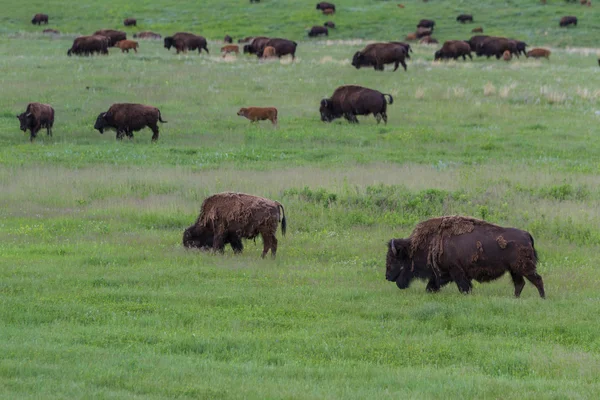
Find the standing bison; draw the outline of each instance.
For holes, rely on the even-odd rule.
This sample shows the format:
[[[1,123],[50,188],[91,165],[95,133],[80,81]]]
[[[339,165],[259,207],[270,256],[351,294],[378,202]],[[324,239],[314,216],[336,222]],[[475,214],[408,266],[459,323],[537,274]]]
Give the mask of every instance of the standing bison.
[[[515,55],[519,58],[519,52],[516,41],[505,38],[499,37],[488,37],[478,44],[476,51],[477,56],[487,56],[487,58],[494,56],[498,59],[502,57],[505,51],[509,51],[511,55]]]
[[[48,20],[49,18],[47,14],[37,13],[39,14],[35,14],[31,21],[32,24],[37,25],[35,24],[40,25],[43,23],[47,25],[48,24]]]
[[[94,35],[98,35],[107,37],[108,39],[108,45],[109,47],[113,47],[116,43],[122,40],[126,40],[126,33],[122,31],[115,30],[109,29],[105,29],[103,30],[99,30],[94,33]]]
[[[33,103],[29,103],[25,112],[18,115],[17,116],[20,122],[20,129],[25,133],[29,128],[30,132],[30,140],[32,143],[41,128],[47,128],[47,136],[52,136],[52,129],[54,121],[54,110],[50,105],[35,102]]]
[[[351,123],[359,123],[355,115],[366,115],[373,114],[379,124],[382,118],[385,124],[387,121],[387,104],[393,104],[393,97],[389,94],[384,94],[378,91],[355,85],[345,85],[337,88],[330,98],[322,99],[320,106],[321,121],[326,122],[330,122],[343,116]],[[385,96],[389,96],[389,103],[386,99]]]
[[[473,18],[472,15],[468,14],[459,14],[461,15],[457,16],[456,21],[461,22],[459,23],[473,22]]]
[[[207,40],[203,36],[199,36],[189,33],[183,32],[179,32],[169,37],[164,38],[164,47],[170,50],[171,47],[175,47],[177,55],[181,52],[185,52],[189,50],[193,51],[197,49],[199,54],[204,50],[209,53],[207,46]]]
[[[559,24],[560,27],[566,27],[570,25],[578,26],[577,25],[577,21],[578,23],[577,17],[573,16],[565,16],[561,18]]]
[[[467,55],[472,61],[471,50],[470,46],[468,42],[457,40],[452,40],[444,42],[444,43],[441,49],[435,52],[434,56],[434,60],[445,60],[451,58],[455,60],[462,56],[463,60],[466,60]]]
[[[280,221],[282,234],[286,233],[286,221],[284,208],[281,203],[264,198],[242,193],[226,192],[210,196],[203,202],[200,214],[195,223],[184,231],[183,238],[183,245],[188,248],[207,248],[212,247],[213,250],[223,252],[225,244],[229,242],[235,252],[241,252],[243,248],[240,238],[253,239],[260,235],[263,240],[263,259],[270,249],[272,257],[275,257],[277,250],[277,239],[275,235]]]
[[[132,26],[137,26],[137,20],[134,18],[126,18],[123,23],[125,24],[123,25],[127,27]]]
[[[276,54],[279,58],[286,55],[291,55],[292,61],[295,60],[295,54],[297,47],[297,43],[293,41],[285,39],[279,38],[273,38],[261,43],[262,48],[258,49],[256,53],[258,58],[262,58],[265,47],[274,47]],[[252,43],[253,45],[256,41],[256,38]]]
[[[328,28],[325,26],[313,26],[309,32],[308,31],[308,36],[311,37],[315,37],[321,35],[329,36],[328,35]]]
[[[71,47],[68,51],[66,55],[71,56],[72,54],[80,56],[82,55],[87,56],[92,55],[96,53],[106,55],[108,54],[109,38],[102,36],[97,35],[93,36],[82,36],[75,39]]]
[[[109,110],[98,115],[94,126],[102,135],[106,129],[112,129],[116,130],[116,139],[122,139],[124,134],[133,139],[133,132],[138,131],[148,126],[153,132],[152,141],[158,141],[159,135],[158,122],[164,123],[168,122],[162,120],[160,110],[155,107],[139,104],[120,103],[112,105]]]
[[[376,43],[367,45],[363,50],[355,53],[352,60],[352,65],[359,70],[362,67],[374,67],[375,70],[382,71],[384,70],[384,65],[387,64],[394,63],[394,71],[396,71],[401,64],[406,72],[407,68],[405,60],[408,57],[408,51],[405,44],[390,42],[392,43]]]
[[[528,232],[513,228],[505,228],[472,218],[460,216],[448,216],[426,220],[418,224],[407,239],[392,239],[388,244],[386,267],[386,280],[395,282],[399,289],[406,289],[414,278],[428,280],[427,291],[436,292],[447,283],[455,281],[461,293],[471,293],[472,281],[485,282],[495,280],[508,271],[512,278],[515,290],[515,296],[519,297],[525,284],[524,277],[536,286],[541,297],[545,297],[543,282],[541,277],[536,271],[537,255],[532,237]]]
[[[327,2],[321,2],[316,5],[316,10],[321,10],[332,9],[334,12],[336,8],[334,4]]]

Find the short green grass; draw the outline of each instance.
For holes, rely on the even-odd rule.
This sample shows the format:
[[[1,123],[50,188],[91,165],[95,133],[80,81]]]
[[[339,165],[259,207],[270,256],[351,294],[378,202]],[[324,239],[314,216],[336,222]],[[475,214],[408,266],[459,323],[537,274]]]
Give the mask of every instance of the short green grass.
[[[31,7],[3,4],[0,50],[0,398],[317,398],[503,398],[595,398],[600,390],[599,290],[600,210],[600,144],[597,133],[599,102],[596,50],[565,45],[593,46],[594,27],[583,23],[596,9],[557,1],[543,7],[536,2],[494,5],[464,2],[464,8],[433,1],[408,3],[349,1],[340,6],[335,23],[348,23],[328,40],[302,40],[304,26],[322,19],[311,2],[263,1],[259,6],[240,1],[218,7],[214,1],[192,3],[197,13],[186,12],[186,3],[141,2],[134,13],[115,0],[106,3],[78,2],[67,12],[52,11],[53,1]],[[463,214],[529,230],[535,238],[548,299],[542,301],[530,283],[516,300],[509,277],[475,287],[472,295],[462,296],[453,284],[432,296],[420,281],[404,292],[384,280],[385,241],[408,235],[418,221],[445,214]],[[439,20],[440,39],[466,34],[472,27],[457,25],[454,14],[470,11],[487,19],[500,33],[525,35],[529,44],[549,46],[553,52],[550,62],[530,60],[432,63],[434,47],[416,46],[407,72],[355,70],[348,58],[366,43],[359,38],[399,38],[422,16]],[[183,229],[193,222],[206,195],[227,190],[248,192],[282,201],[288,220],[288,235],[280,238],[277,260],[260,260],[261,242],[247,241],[242,256],[185,251],[180,245]],[[126,15],[154,21],[149,28],[163,33],[188,28],[211,37],[211,55],[175,55],[153,41],[142,41],[139,54],[122,54],[112,48],[109,57],[66,57],[75,33],[118,25]],[[360,125],[319,122],[318,104],[338,86],[352,82],[393,94],[388,125],[377,125],[372,117],[359,117]],[[165,120],[158,143],[150,144],[150,131],[137,132],[134,140],[117,142],[113,133],[100,134],[92,129],[96,115],[122,100],[159,106]],[[220,57],[218,40],[225,32],[235,35],[266,33],[299,40],[298,61],[259,62],[253,57]],[[14,117],[31,101],[49,102],[57,110],[53,139],[41,134],[32,145]],[[235,114],[241,106],[278,106],[281,121],[277,129],[265,121],[254,126]],[[51,15],[52,26],[70,34],[56,38],[43,37],[28,21],[33,13],[45,10]],[[582,14],[579,28],[555,30],[559,14]],[[531,25],[512,23],[507,16],[518,13]],[[252,11],[265,19],[243,17]],[[552,21],[546,37],[545,19]]]

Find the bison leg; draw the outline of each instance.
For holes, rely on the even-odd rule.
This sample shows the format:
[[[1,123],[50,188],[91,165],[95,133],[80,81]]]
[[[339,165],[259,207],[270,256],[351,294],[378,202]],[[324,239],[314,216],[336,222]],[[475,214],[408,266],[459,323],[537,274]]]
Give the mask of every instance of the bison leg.
[[[461,293],[466,294],[471,293],[472,285],[469,279],[465,276],[464,271],[459,266],[454,266],[449,269],[450,276],[452,281],[456,282],[458,288]]]
[[[224,242],[223,235],[221,234],[215,234],[213,241],[213,251],[217,251],[221,253],[224,253]]]
[[[517,273],[510,271],[511,277],[514,285],[515,291],[514,293],[516,298],[520,297],[520,295],[525,285],[524,277]]]
[[[273,258],[275,258],[277,250],[278,241],[276,237],[274,235],[271,241],[271,254]]]
[[[407,71],[407,66],[404,60],[401,60],[400,63],[403,67],[404,70]]]
[[[471,61],[473,60],[472,56],[469,52],[467,55],[468,55]]]
[[[525,274],[525,278],[531,282],[537,288],[541,298],[545,298],[545,294],[543,282],[542,277],[539,275],[534,271],[527,274]]]
[[[426,291],[430,293],[434,293],[439,291],[441,286],[439,282],[435,278],[431,278],[428,283],[426,287]]]
[[[394,72],[398,69],[398,68],[400,64],[399,60],[398,62],[397,60],[394,65],[393,73]]]
[[[243,244],[241,240],[237,235],[234,235],[229,238],[229,241],[234,253],[237,254],[242,253],[243,249]]]
[[[153,131],[153,135],[151,141],[154,142],[158,140],[159,136],[159,130],[157,125],[152,125],[154,126],[150,126],[151,130]]]
[[[263,235],[265,234],[262,235],[263,241],[263,251],[261,257],[264,258],[268,252],[271,247],[271,242],[272,238],[271,235]]]
[[[381,115],[385,125],[386,123],[387,125],[387,114],[386,112],[382,112]]]

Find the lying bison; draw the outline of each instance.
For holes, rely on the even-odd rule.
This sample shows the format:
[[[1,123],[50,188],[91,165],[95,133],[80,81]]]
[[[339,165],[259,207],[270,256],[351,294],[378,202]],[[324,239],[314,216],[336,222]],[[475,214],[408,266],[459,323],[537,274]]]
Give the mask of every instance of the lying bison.
[[[225,244],[229,242],[235,252],[241,252],[243,248],[240,238],[253,239],[260,235],[263,240],[263,259],[270,249],[272,257],[275,257],[277,250],[276,230],[280,221],[283,236],[286,232],[286,221],[284,208],[281,203],[264,198],[242,193],[225,192],[213,195],[204,200],[199,216],[194,224],[185,230],[183,236],[183,245],[188,248],[207,248],[212,247],[213,250],[223,252]]]
[[[127,135],[129,138],[133,138],[133,132],[138,131],[148,126],[153,132],[152,141],[157,141],[159,136],[158,122],[164,123],[168,122],[162,120],[160,110],[155,107],[140,104],[118,103],[111,106],[107,112],[99,114],[95,123],[94,128],[103,134],[104,130],[111,129],[116,130],[116,139],[123,139],[123,135]]]
[[[49,18],[47,14],[39,13],[37,14],[35,14],[31,21],[32,24],[37,25],[35,24],[40,25],[43,23],[47,25],[48,24],[48,20]]]
[[[528,232],[513,228],[505,228],[472,218],[460,216],[448,216],[432,219],[419,223],[407,239],[392,239],[388,244],[386,267],[386,280],[395,282],[399,289],[406,289],[414,278],[428,280],[427,291],[436,292],[447,283],[455,281],[461,293],[469,293],[472,288],[472,280],[487,282],[501,277],[508,270],[515,286],[515,296],[519,297],[525,284],[524,277],[528,279],[538,290],[541,297],[545,297],[543,281],[536,271],[537,255],[532,237]]]
[[[52,136],[52,129],[54,121],[54,110],[50,105],[35,102],[33,103],[29,103],[25,112],[18,115],[17,116],[20,122],[20,129],[25,133],[29,128],[30,132],[30,140],[32,143],[41,128],[47,128],[47,136]]]
[[[543,48],[535,48],[530,51],[526,53],[526,57],[529,58],[545,58],[549,60],[549,56],[551,55],[551,51]]]
[[[382,118],[385,124],[387,121],[387,104],[393,104],[393,97],[389,94],[384,94],[378,91],[355,85],[345,85],[337,88],[330,98],[322,99],[320,106],[321,121],[326,122],[330,122],[343,116],[351,123],[358,123],[356,116],[373,114],[379,124]],[[387,102],[385,96],[389,96],[389,102]]]
[[[308,36],[311,37],[315,37],[321,35],[329,36],[328,35],[328,28],[325,26],[313,26],[309,32],[308,31]]]
[[[435,52],[434,56],[434,60],[446,60],[451,58],[455,60],[462,56],[463,60],[466,60],[467,55],[472,61],[471,50],[470,46],[467,42],[458,40],[452,40],[444,42],[444,43],[441,49]]]
[[[577,25],[577,17],[573,16],[565,16],[561,18],[559,24],[560,27],[566,27],[570,25],[578,26]]]
[[[401,64],[406,72],[407,66],[405,60],[408,56],[408,52],[406,45],[400,44],[397,42],[392,42],[390,43],[376,43],[367,45],[364,49],[355,53],[352,60],[352,65],[359,70],[362,67],[374,67],[375,70],[382,71],[384,70],[384,65],[393,63],[395,72]]]
[[[209,53],[207,46],[207,40],[202,36],[198,36],[190,33],[184,32],[179,32],[169,37],[164,38],[164,47],[170,50],[171,47],[175,47],[177,55],[181,52],[185,52],[189,50],[193,51],[197,49],[200,54],[204,50]]]
[[[80,56],[87,56],[95,54],[101,54],[106,55],[108,54],[109,40],[106,36],[95,35],[93,36],[82,36],[75,39],[71,47],[68,51],[66,55],[71,56],[72,54]]]
[[[459,14],[461,15],[457,16],[456,21],[461,22],[459,23],[473,22],[473,18],[472,15],[468,14]]]
[[[161,35],[150,31],[144,31],[133,35],[134,38],[145,39],[161,39],[162,37]]]

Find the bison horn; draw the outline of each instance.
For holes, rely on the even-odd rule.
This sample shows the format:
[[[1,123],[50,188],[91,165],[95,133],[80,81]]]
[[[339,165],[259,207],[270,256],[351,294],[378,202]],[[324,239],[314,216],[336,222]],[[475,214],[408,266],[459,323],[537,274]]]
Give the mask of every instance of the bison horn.
[[[29,112],[25,114],[25,117],[29,117],[31,114],[31,112]]]
[[[322,99],[320,104],[322,105],[320,106],[327,107],[328,105],[328,100],[326,99]]]
[[[392,239],[390,243],[390,249],[391,249],[394,256],[397,256],[397,249],[395,247],[394,243],[394,239]]]

